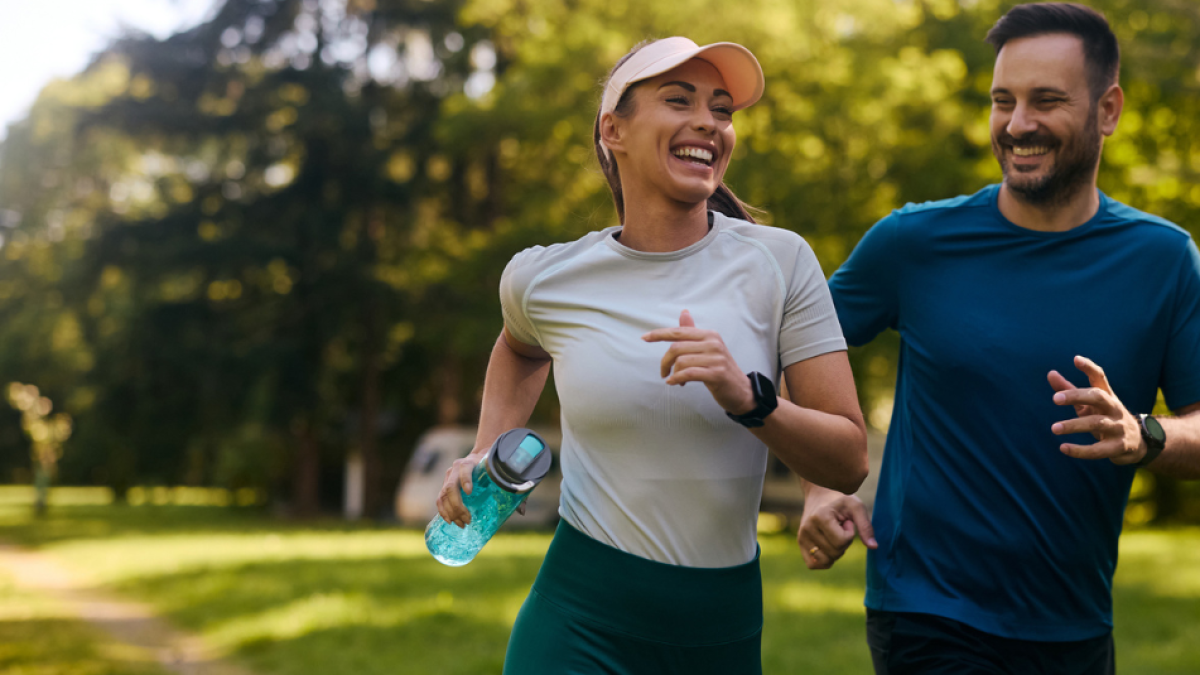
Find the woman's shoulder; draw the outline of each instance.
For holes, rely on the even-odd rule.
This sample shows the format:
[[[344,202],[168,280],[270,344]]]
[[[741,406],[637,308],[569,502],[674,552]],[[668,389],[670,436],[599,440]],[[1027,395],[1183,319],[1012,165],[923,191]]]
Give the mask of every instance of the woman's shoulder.
[[[543,278],[545,272],[555,269],[562,269],[571,261],[592,251],[596,246],[602,246],[605,239],[619,228],[615,226],[591,232],[576,240],[530,247],[519,252],[511,258],[504,271],[502,278],[502,287],[508,287],[515,291],[523,292],[533,285],[535,279]]]
[[[750,222],[716,213],[715,218],[724,232],[728,233],[736,240],[755,245],[763,249],[779,261],[793,262],[804,251],[812,249],[802,236],[793,231],[778,227]]]
[[[573,241],[554,243],[546,245],[536,245],[525,249],[515,254],[509,262],[509,269],[523,268],[531,266],[538,267],[547,267],[572,258],[586,252],[602,242],[616,230],[619,226],[613,226],[605,229],[591,232]]]

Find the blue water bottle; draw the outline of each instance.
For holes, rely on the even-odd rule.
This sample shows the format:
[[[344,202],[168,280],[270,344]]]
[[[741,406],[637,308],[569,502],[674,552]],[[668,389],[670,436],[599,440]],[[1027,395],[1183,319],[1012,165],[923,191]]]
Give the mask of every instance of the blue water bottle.
[[[505,521],[525,500],[531,491],[547,474],[551,466],[551,453],[545,442],[535,433],[528,429],[518,428],[506,432],[499,437],[473,470],[471,478],[473,486],[471,494],[462,493],[463,503],[471,514],[471,522],[462,528],[447,522],[439,514],[430,522],[425,531],[426,544],[433,557],[442,563],[451,566],[461,566],[470,562]]]

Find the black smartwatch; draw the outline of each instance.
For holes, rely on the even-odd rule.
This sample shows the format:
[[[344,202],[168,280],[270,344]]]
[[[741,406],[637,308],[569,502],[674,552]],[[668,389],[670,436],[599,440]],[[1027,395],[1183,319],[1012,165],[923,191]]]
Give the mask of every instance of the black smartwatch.
[[[758,372],[752,372],[747,375],[750,381],[756,407],[745,414],[737,415],[727,411],[727,416],[734,421],[748,428],[755,428],[763,426],[765,418],[775,411],[778,405],[777,394],[773,382],[766,376]]]
[[[1156,418],[1147,414],[1138,414],[1138,419],[1142,437],[1147,447],[1146,455],[1135,465],[1142,468],[1154,461],[1165,449],[1166,439],[1165,431]]]

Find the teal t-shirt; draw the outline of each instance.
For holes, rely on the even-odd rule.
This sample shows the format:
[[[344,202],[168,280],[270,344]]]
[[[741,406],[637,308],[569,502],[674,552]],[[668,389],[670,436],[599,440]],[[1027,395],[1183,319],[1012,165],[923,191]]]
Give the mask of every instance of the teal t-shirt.
[[[1093,443],[1091,435],[1054,436],[1050,425],[1075,416],[1072,408],[1054,405],[1046,373],[1056,369],[1078,386],[1088,386],[1086,377],[1073,366],[1074,355],[1088,356],[1105,370],[1118,397],[1134,414],[1152,411],[1159,387],[1172,410],[1200,401],[1200,254],[1186,230],[1100,195],[1100,208],[1088,222],[1067,232],[1049,233],[1020,228],[1003,217],[997,206],[998,184],[970,196],[901,208],[874,225],[829,283],[847,342],[863,345],[888,327],[900,332],[901,346],[895,402],[873,516],[879,548],[869,554],[866,605],[879,610],[926,613],[947,617],[996,635],[1026,640],[1071,641],[1102,635],[1111,629],[1111,587],[1124,511],[1135,468],[1070,458],[1058,450],[1060,442]]]

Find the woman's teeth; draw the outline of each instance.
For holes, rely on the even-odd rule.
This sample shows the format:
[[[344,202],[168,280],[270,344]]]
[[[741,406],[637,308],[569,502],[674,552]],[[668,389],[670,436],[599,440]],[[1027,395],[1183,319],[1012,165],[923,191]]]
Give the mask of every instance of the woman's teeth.
[[[713,158],[713,153],[705,149],[688,146],[678,148],[672,152],[674,155],[683,159],[697,160],[706,165],[710,165]]]

